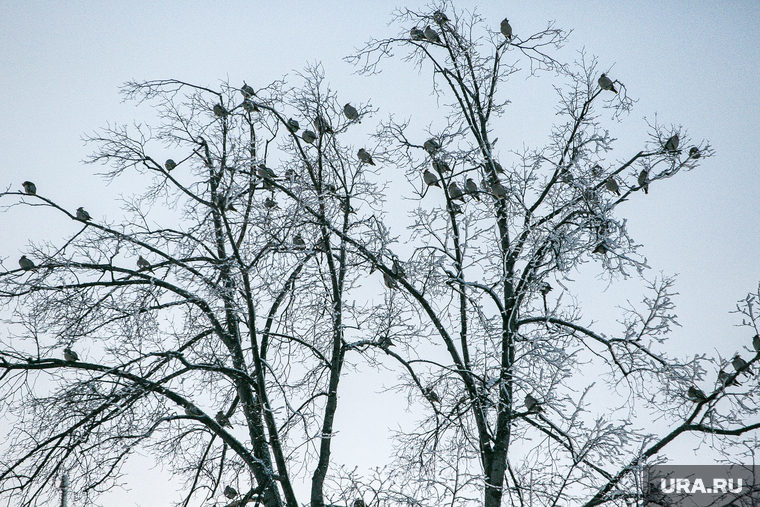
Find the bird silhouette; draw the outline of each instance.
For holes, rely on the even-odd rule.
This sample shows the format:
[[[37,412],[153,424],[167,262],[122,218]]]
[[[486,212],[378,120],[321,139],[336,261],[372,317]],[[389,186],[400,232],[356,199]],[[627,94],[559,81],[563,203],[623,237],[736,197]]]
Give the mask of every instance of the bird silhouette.
[[[350,103],[346,103],[343,109],[345,115],[348,120],[354,121],[359,119],[359,114],[358,112]]]
[[[467,178],[465,185],[465,190],[477,200],[480,201],[479,192],[478,186],[472,178]]]
[[[417,27],[413,27],[410,31],[410,36],[411,40],[416,41],[420,41],[425,40],[425,36],[424,32]]]
[[[31,270],[35,268],[36,267],[33,261],[27,258],[26,255],[22,255],[18,262],[20,266],[23,270]]]
[[[264,207],[268,209],[273,209],[278,207],[278,206],[277,202],[273,199],[269,197],[266,197],[264,203]]]
[[[364,148],[360,148],[357,153],[357,157],[359,158],[361,162],[371,165],[375,166],[376,165],[373,160],[371,156]]]
[[[306,243],[301,234],[297,233],[293,238],[293,244],[294,248],[298,250],[302,250],[306,249]]]
[[[295,133],[299,130],[300,126],[298,121],[292,118],[290,118],[286,123],[287,128],[291,133]]]
[[[437,43],[441,43],[440,38],[438,34],[434,29],[429,26],[427,26],[424,30],[424,34],[426,39],[430,42]]]
[[[31,195],[36,195],[36,190],[37,192],[36,186],[33,182],[29,181],[24,181],[22,185],[26,194]]]
[[[753,336],[752,342],[753,348],[754,348],[756,352],[760,353],[760,335],[757,334]]]
[[[441,146],[435,139],[429,139],[423,143],[423,147],[426,151],[432,155],[433,154],[440,150]]]
[[[152,269],[150,269],[150,263],[141,255],[140,255],[137,261],[137,265],[139,270],[148,270],[152,272]]]
[[[177,164],[176,163],[173,159],[167,159],[165,162],[164,166],[167,171],[167,172],[171,172],[172,170],[176,168]]]
[[[272,180],[277,177],[275,172],[270,168],[265,166],[265,164],[259,164],[257,168],[257,175],[261,178],[267,180]]]
[[[439,11],[434,12],[433,17],[434,20],[437,24],[442,25],[447,22],[449,22],[449,18],[442,11],[438,10]]]
[[[700,150],[695,146],[694,146],[690,148],[689,153],[689,157],[695,159],[699,159],[701,156]]]
[[[315,119],[314,124],[315,127],[320,134],[323,134],[332,132],[332,129],[327,121],[323,116],[318,114]]]
[[[313,131],[309,130],[305,130],[302,134],[302,139],[306,142],[310,144],[312,144],[317,140],[317,136]]]
[[[64,348],[64,357],[65,361],[70,362],[76,362],[80,359],[79,358],[78,354],[69,347]]]
[[[598,243],[594,249],[593,252],[594,253],[606,254],[609,250],[605,242],[603,241],[599,243]]]
[[[246,111],[250,113],[255,112],[259,112],[259,109],[257,105],[249,99],[244,99],[242,105],[245,111]]]
[[[215,419],[218,424],[223,427],[233,428],[232,424],[230,422],[229,418],[224,412],[220,410],[215,416]]]
[[[543,408],[538,400],[530,394],[526,394],[525,399],[525,403],[526,409],[530,412],[543,412]]]
[[[391,289],[393,289],[397,288],[397,283],[392,276],[384,272],[383,271],[383,276],[384,282],[387,287]]]
[[[215,104],[213,107],[213,111],[216,116],[221,118],[226,117],[229,113],[223,105],[219,104]]]
[[[507,196],[507,190],[498,180],[494,180],[490,185],[492,194],[499,199],[505,199]]]
[[[731,375],[726,372],[722,369],[718,372],[718,381],[726,386],[736,385],[741,387],[741,383],[735,378],[730,382]]]
[[[748,376],[752,376],[751,371],[748,367],[748,363],[742,358],[737,353],[732,360],[732,365],[737,372],[741,370],[744,373]]]
[[[449,195],[452,200],[457,199],[464,200],[464,193],[461,191],[456,183],[452,181],[448,186],[448,191]]]
[[[440,188],[439,180],[438,179],[436,175],[427,169],[426,169],[423,174],[423,179],[425,183],[429,186],[436,186]]]
[[[707,401],[707,397],[702,390],[695,386],[690,386],[688,390],[686,395],[689,400],[694,402],[699,403]]]
[[[449,166],[444,160],[436,158],[434,158],[432,162],[433,168],[440,173],[442,173],[451,172],[451,168]]]
[[[392,261],[392,272],[394,276],[403,278],[407,276],[404,269],[403,266],[398,259],[394,257]]]
[[[255,92],[251,86],[246,84],[244,80],[244,83],[240,90],[244,98],[248,98],[254,95]]]
[[[618,93],[616,89],[612,80],[605,75],[607,74],[602,73],[598,80],[599,87],[603,90],[607,90],[612,91],[617,94]]]
[[[648,171],[645,167],[644,169],[642,169],[638,176],[637,182],[638,182],[639,187],[643,189],[646,195],[647,193],[648,195]]]
[[[76,218],[81,221],[87,221],[91,220],[91,217],[88,212],[83,209],[83,207],[79,207],[76,212]]]
[[[507,40],[511,40],[511,39],[513,35],[513,31],[511,26],[507,18],[506,18],[501,22],[500,26],[500,30]]]
[[[423,393],[426,399],[432,403],[440,403],[440,399],[438,395],[434,390],[432,387],[428,386],[423,389]]]
[[[619,196],[621,195],[618,184],[614,177],[610,176],[605,182],[605,188],[610,191],[615,193]]]
[[[355,499],[353,503],[353,507],[366,507],[366,505],[363,499]]]
[[[223,493],[226,498],[230,499],[234,499],[238,494],[237,490],[231,486],[227,485],[224,489]]]
[[[668,152],[673,153],[677,152],[678,147],[679,143],[679,138],[678,134],[675,134],[669,138],[664,145],[664,150]]]

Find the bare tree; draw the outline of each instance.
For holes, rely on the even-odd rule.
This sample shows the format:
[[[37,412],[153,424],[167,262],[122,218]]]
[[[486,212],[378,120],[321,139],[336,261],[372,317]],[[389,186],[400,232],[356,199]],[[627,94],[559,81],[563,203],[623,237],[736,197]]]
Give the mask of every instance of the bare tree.
[[[663,344],[674,321],[671,278],[649,281],[652,297],[624,311],[619,330],[601,332],[588,323],[564,281],[583,263],[594,262],[609,279],[643,274],[647,267],[625,227],[624,204],[714,153],[707,142],[692,145],[684,128],[651,124],[651,140],[637,152],[612,158],[613,141],[598,111],[603,108],[617,120],[633,106],[625,85],[601,73],[596,60],[583,55],[571,65],[552,56],[567,34],[553,26],[528,37],[506,20],[486,20],[444,4],[425,12],[397,11],[398,37],[371,41],[350,60],[370,75],[396,53],[423,72],[431,71],[442,114],[427,132],[411,131],[406,121],[381,121],[373,145],[349,146],[342,141],[356,122],[374,113],[371,104],[342,104],[317,65],[305,69],[298,88],[280,80],[260,89],[223,83],[216,89],[175,80],[127,83],[124,96],[155,108],[158,126],[109,127],[89,138],[96,148],[90,162],[107,164],[108,180],[136,170],[149,182],[144,192],[124,201],[125,219],[113,221],[59,206],[54,191],[29,187],[0,195],[9,205],[59,213],[81,223],[81,230],[62,241],[31,245],[19,268],[0,273],[0,295],[10,316],[1,354],[3,415],[15,423],[0,463],[0,494],[11,505],[42,505],[56,496],[56,477],[69,473],[71,504],[90,504],[119,480],[122,463],[137,449],[147,450],[188,484],[180,505],[261,503],[269,507],[302,505],[295,482],[310,475],[309,505],[366,503],[374,505],[554,504],[560,501],[594,505],[635,500],[638,472],[675,438],[690,433],[721,437],[728,446],[756,427],[755,384],[738,391],[737,376],[752,369],[760,354],[736,368],[718,358],[669,358]],[[415,430],[399,432],[396,461],[367,478],[330,463],[341,376],[348,357],[360,365],[398,365],[403,389],[422,418]],[[497,120],[508,112],[510,76],[522,73],[558,79],[560,121],[551,128],[548,146],[496,156],[496,136],[517,137],[518,127],[499,133]],[[378,164],[405,174],[413,196],[409,228],[403,233],[390,226]],[[715,376],[705,365],[728,368],[712,390],[700,398],[691,387]],[[384,280],[383,304],[369,304],[375,295],[361,283],[375,271]],[[755,293],[740,304],[746,323],[756,328]],[[667,421],[665,436],[648,430],[641,420]],[[597,404],[597,383],[606,388],[603,404]]]

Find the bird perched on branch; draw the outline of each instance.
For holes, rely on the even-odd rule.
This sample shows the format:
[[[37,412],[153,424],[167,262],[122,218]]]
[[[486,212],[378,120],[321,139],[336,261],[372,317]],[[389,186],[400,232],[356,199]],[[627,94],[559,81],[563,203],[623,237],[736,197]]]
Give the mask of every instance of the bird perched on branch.
[[[244,98],[249,98],[254,95],[255,92],[251,86],[246,84],[244,80],[244,83],[240,90]]]
[[[249,99],[245,99],[242,104],[243,107],[245,111],[250,113],[254,112],[258,112],[260,111],[258,107],[253,101]]]
[[[748,363],[742,358],[737,353],[732,360],[732,365],[737,372],[741,370],[744,373],[748,376],[752,375],[751,371],[748,367]]]
[[[36,195],[36,190],[37,192],[36,186],[33,182],[29,181],[24,181],[22,185],[26,194],[31,195]]]
[[[741,383],[735,378],[730,382],[731,375],[721,369],[718,374],[718,381],[726,386],[736,385],[741,387]]]
[[[425,36],[424,32],[417,27],[413,27],[410,31],[410,36],[411,40],[416,41],[420,41],[425,40]]]
[[[265,166],[265,164],[259,164],[257,168],[257,174],[260,178],[268,180],[272,180],[277,177],[275,172],[270,168]]]
[[[690,386],[687,392],[687,398],[691,401],[697,403],[706,402],[707,398],[702,390],[695,386]]]
[[[165,162],[164,166],[167,171],[167,172],[171,172],[172,170],[176,168],[177,164],[176,163],[173,159],[167,159]]]
[[[139,270],[148,270],[152,273],[152,269],[150,269],[150,263],[141,255],[140,255],[137,261],[137,265]]]
[[[428,386],[423,389],[423,393],[426,399],[432,403],[440,403],[440,399],[438,395],[434,390],[432,387]]]
[[[689,153],[689,157],[694,159],[698,159],[702,156],[699,150],[696,146],[694,146],[690,148]]]
[[[358,120],[359,118],[359,114],[357,110],[349,103],[346,103],[343,108],[344,114],[346,118],[352,121]]]
[[[648,171],[645,167],[639,174],[638,176],[638,180],[637,181],[639,186],[644,190],[645,194],[648,194]]]
[[[438,11],[434,12],[433,17],[434,20],[437,24],[442,25],[449,21],[449,18],[442,11],[438,10]]]
[[[224,489],[223,493],[226,498],[230,499],[234,499],[238,494],[237,490],[228,484]]]
[[[332,129],[327,121],[323,116],[318,114],[315,119],[314,124],[315,127],[320,134],[331,133]]]
[[[83,207],[79,207],[76,212],[76,218],[81,221],[87,221],[91,220],[91,217],[88,212],[83,209]]]
[[[297,233],[293,238],[293,244],[294,248],[298,250],[302,250],[306,249],[306,243],[301,234]]]
[[[224,412],[220,410],[215,416],[215,419],[218,424],[223,427],[233,428],[232,424],[230,422],[229,418]]]
[[[317,140],[317,136],[313,131],[309,130],[305,130],[302,134],[302,139],[306,142],[310,144],[312,144]]]
[[[436,175],[427,169],[426,169],[423,174],[423,179],[425,183],[429,186],[436,186],[440,188],[439,180],[438,179]]]
[[[213,111],[216,116],[221,118],[225,117],[229,115],[229,113],[223,105],[219,104],[215,104],[213,107]]]
[[[675,134],[669,138],[664,145],[664,150],[674,154],[677,151],[679,143],[679,138],[678,134]]]
[[[477,200],[480,201],[478,186],[472,178],[467,178],[465,185],[465,190]]]
[[[278,207],[278,206],[277,202],[273,199],[269,197],[266,197],[264,203],[264,207],[268,209],[273,209]]]
[[[424,35],[426,39],[430,42],[436,43],[440,43],[441,41],[439,36],[437,32],[428,25],[424,30]]]
[[[27,258],[26,255],[22,255],[18,262],[20,266],[23,270],[32,270],[36,267],[33,261]]]
[[[353,507],[366,507],[366,505],[362,498],[361,500],[360,498],[353,501]]]
[[[511,26],[507,18],[506,18],[501,22],[500,26],[500,30],[507,40],[511,40],[511,39],[513,35],[513,31]]]
[[[383,272],[383,276],[384,282],[387,287],[391,289],[393,289],[397,288],[397,283],[395,279],[387,273]]]
[[[494,180],[490,185],[491,189],[493,195],[499,199],[505,199],[507,196],[507,190],[498,180]]]
[[[756,352],[760,353],[760,335],[757,334],[753,336],[752,342],[753,348],[754,348]]]
[[[614,177],[610,176],[605,182],[605,188],[610,191],[615,193],[619,196],[621,195],[618,184]]]
[[[604,255],[605,254],[609,251],[609,249],[604,241],[598,243],[594,249],[592,253],[599,253]]]
[[[438,158],[434,158],[432,162],[433,168],[437,171],[442,174],[442,173],[451,172],[451,169],[449,165],[443,160]]]
[[[300,128],[299,122],[296,120],[292,118],[291,118],[286,122],[286,126],[288,130],[292,133],[293,133],[297,132]]]
[[[617,94],[618,93],[616,89],[612,80],[605,75],[607,74],[602,73],[598,80],[599,87],[603,90],[607,90],[612,91]]]
[[[441,149],[441,145],[436,140],[431,138],[423,143],[423,147],[425,151],[427,151],[430,155],[434,154]]]
[[[543,408],[538,400],[531,395],[532,394],[527,394],[525,398],[525,403],[526,409],[530,412],[537,412],[535,413],[543,412]]]
[[[456,183],[456,182],[451,181],[448,187],[448,189],[449,195],[452,200],[457,199],[464,200],[463,195],[464,197],[464,193],[461,191]]]
[[[64,348],[64,357],[65,361],[70,362],[76,362],[80,359],[79,358],[78,354],[69,347]]]
[[[199,417],[203,416],[203,412],[195,406],[192,404],[188,404],[185,408],[185,412],[187,416],[194,417]]]
[[[357,156],[361,162],[374,166],[375,164],[373,160],[371,155],[363,148],[360,148],[357,153]]]

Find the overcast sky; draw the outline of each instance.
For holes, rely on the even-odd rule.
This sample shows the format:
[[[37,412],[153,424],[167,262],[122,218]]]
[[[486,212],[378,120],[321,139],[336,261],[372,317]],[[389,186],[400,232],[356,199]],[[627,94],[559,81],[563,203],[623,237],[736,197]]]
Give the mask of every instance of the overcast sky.
[[[323,62],[329,84],[352,102],[371,102],[380,112],[362,126],[371,133],[374,123],[393,113],[413,117],[421,130],[435,113],[435,100],[423,93],[431,78],[395,60],[385,62],[383,75],[367,78],[351,74],[355,69],[341,59],[372,36],[379,38],[397,35],[397,27],[387,27],[391,11],[402,3],[374,1],[334,2],[276,1],[238,2],[27,2],[4,2],[0,25],[0,186],[18,189],[24,180],[34,180],[39,191],[72,210],[83,205],[95,218],[117,218],[120,213],[115,199],[140,182],[133,179],[108,184],[94,173],[101,169],[81,162],[95,148],[84,144],[81,137],[111,123],[121,124],[150,119],[150,109],[123,103],[117,89],[126,81],[171,78],[214,87],[222,80],[261,87],[288,73],[291,77],[308,63]],[[760,115],[758,72],[760,65],[760,1],[680,2],[540,1],[529,2],[457,2],[457,8],[476,9],[496,27],[506,15],[518,36],[541,30],[550,19],[573,33],[562,55],[571,61],[583,46],[639,102],[620,125],[603,113],[601,118],[619,141],[613,157],[621,161],[636,153],[648,136],[646,120],[684,126],[694,141],[708,140],[717,152],[698,169],[652,186],[649,196],[639,196],[619,209],[652,268],[647,277],[678,273],[676,305],[680,324],[671,337],[674,352],[720,354],[727,358],[750,343],[747,331],[733,327],[741,321],[729,311],[760,282],[760,209],[758,205],[760,141],[756,124]],[[499,147],[503,152],[547,143],[557,98],[551,92],[552,79],[517,80],[513,86],[522,93],[505,119]],[[58,239],[63,231],[75,231],[79,225],[25,208],[0,215],[0,256],[7,268],[13,268],[29,240]],[[614,304],[642,300],[642,283],[637,279],[610,286],[593,278],[593,269],[577,290],[590,298],[586,315],[599,321],[593,306],[599,303],[612,323]],[[157,481],[148,501],[129,494],[113,506],[154,505],[166,494]],[[338,447],[335,462],[350,461],[350,452]],[[415,0],[405,5],[418,9],[424,4]],[[378,443],[380,454],[390,450]]]

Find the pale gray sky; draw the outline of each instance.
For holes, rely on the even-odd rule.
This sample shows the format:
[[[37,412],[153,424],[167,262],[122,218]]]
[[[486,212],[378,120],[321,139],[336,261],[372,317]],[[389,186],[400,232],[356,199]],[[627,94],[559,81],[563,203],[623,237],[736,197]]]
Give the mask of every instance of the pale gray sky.
[[[124,81],[172,78],[215,87],[222,80],[261,86],[319,60],[324,64],[328,83],[342,95],[357,103],[370,100],[380,113],[363,124],[366,133],[390,113],[413,117],[420,131],[435,114],[435,99],[425,94],[431,79],[394,60],[385,62],[383,74],[369,78],[352,75],[354,69],[341,59],[370,38],[395,35],[398,28],[386,26],[393,8],[403,4],[383,1],[327,2],[153,2],[5,2],[0,20],[0,154],[0,185],[18,189],[23,180],[34,180],[38,189],[73,210],[82,205],[95,217],[119,217],[116,198],[141,183],[129,177],[109,185],[93,173],[100,169],[80,163],[95,147],[82,145],[81,137],[111,122],[118,124],[150,120],[150,109],[122,103],[117,89]],[[573,32],[563,53],[568,60],[582,47],[599,58],[601,68],[626,85],[629,95],[639,100],[631,115],[620,124],[601,114],[618,143],[613,157],[621,160],[637,152],[647,135],[647,120],[684,126],[695,141],[709,140],[717,154],[697,170],[654,185],[648,196],[630,201],[621,212],[629,218],[629,230],[653,268],[647,276],[679,273],[676,303],[681,325],[670,338],[675,353],[720,352],[725,358],[749,344],[747,332],[733,327],[740,322],[727,312],[760,281],[760,209],[758,205],[760,142],[756,123],[760,115],[757,78],[760,67],[760,3],[753,1],[632,2],[539,0],[532,2],[457,2],[457,8],[476,9],[495,26],[507,15],[517,35],[540,30],[549,19]],[[547,142],[556,102],[551,79],[517,80],[515,103],[502,121],[505,131],[498,145],[505,159],[509,150]],[[79,225],[19,207],[0,216],[1,258],[12,269],[29,240],[55,239]],[[595,280],[591,269],[578,274],[578,292],[589,297],[587,317],[615,319],[614,305],[642,299],[641,281],[618,282],[602,294],[607,284]],[[158,480],[148,499],[133,492],[110,504],[115,506],[154,505],[173,496]],[[368,465],[353,447],[336,442],[336,463]],[[362,436],[345,427],[346,443]],[[376,442],[381,456],[389,450],[387,443]],[[362,410],[365,415],[384,406],[377,404]]]

